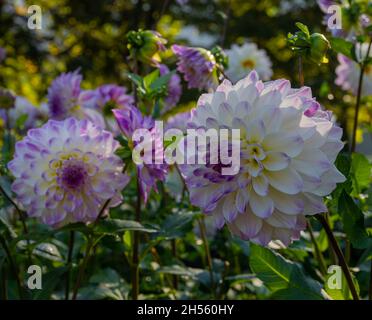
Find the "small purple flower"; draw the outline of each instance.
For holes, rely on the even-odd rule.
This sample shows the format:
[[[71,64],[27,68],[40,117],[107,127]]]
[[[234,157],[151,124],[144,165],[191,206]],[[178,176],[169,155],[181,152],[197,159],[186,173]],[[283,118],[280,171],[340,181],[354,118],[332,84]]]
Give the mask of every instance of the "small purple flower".
[[[139,144],[132,141],[133,133],[138,129],[149,129],[152,138],[147,141],[141,141],[145,150],[146,146],[152,150],[152,159],[163,159],[163,142],[162,137],[157,130],[154,121],[151,117],[144,117],[136,107],[132,107],[125,109],[114,109],[113,112],[119,126],[123,133],[129,141],[129,144],[134,148]],[[145,161],[141,164],[137,164],[137,173],[139,181],[140,191],[145,203],[147,202],[149,194],[152,188],[156,189],[156,180],[164,181],[167,173],[168,166],[163,163],[159,164],[151,163]]]
[[[177,70],[184,75],[185,80],[188,82],[188,89],[197,88],[201,90],[206,90],[215,89],[217,84],[216,69],[216,61],[214,57],[211,52],[205,49],[201,48],[197,48],[178,45],[173,45],[172,48],[173,52],[178,56]]]
[[[62,120],[68,117],[71,113],[72,109],[78,106],[78,100],[81,90],[80,86],[82,79],[82,77],[78,70],[73,72],[63,73],[54,80],[48,90],[48,101],[49,111],[51,119]]]
[[[168,91],[167,98],[166,96],[164,103],[165,101],[164,109],[161,111],[164,113],[168,111],[175,106],[178,102],[182,94],[182,91],[181,80],[178,74],[174,73],[170,78],[168,85]],[[160,74],[161,76],[165,75],[169,73],[169,68],[165,65],[161,65],[159,66]]]

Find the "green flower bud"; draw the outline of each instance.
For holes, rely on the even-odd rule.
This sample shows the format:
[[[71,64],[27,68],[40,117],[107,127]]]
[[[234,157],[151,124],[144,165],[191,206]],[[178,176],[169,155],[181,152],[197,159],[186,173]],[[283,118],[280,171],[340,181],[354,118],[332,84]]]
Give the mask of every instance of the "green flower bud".
[[[164,46],[167,42],[158,32],[150,30],[141,30],[137,31],[132,31],[128,32],[127,36],[128,44],[128,48],[133,56],[137,58],[140,61],[156,66],[160,61],[159,52],[165,50],[165,46]]]

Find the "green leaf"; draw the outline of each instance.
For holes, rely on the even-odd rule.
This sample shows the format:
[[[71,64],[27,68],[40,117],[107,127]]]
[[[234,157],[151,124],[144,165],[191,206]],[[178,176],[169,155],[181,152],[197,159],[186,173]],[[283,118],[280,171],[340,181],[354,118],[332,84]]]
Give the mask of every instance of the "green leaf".
[[[67,267],[62,267],[54,269],[42,276],[42,289],[40,290],[36,290],[32,291],[34,292],[33,299],[36,300],[44,300],[49,299],[55,289],[60,282],[62,277],[65,273],[67,271]]]
[[[340,53],[346,56],[352,60],[356,61],[355,53],[355,49],[354,44],[341,38],[331,38],[330,41],[332,49],[338,53]]]
[[[21,115],[21,116],[17,118],[16,123],[16,127],[19,128],[23,128],[28,118],[28,114],[25,114]]]
[[[147,228],[143,226],[143,225],[136,221],[131,220],[109,219],[104,219],[106,220],[102,220],[96,224],[94,231],[98,234],[108,234],[113,235],[126,231],[138,231],[150,233],[158,232],[159,231],[153,228]]]
[[[314,299],[318,300],[323,299],[321,292],[321,287],[319,283],[305,275],[299,265],[293,263],[285,259],[279,254],[268,249],[251,243],[251,248],[250,265],[251,269],[264,284],[274,293],[273,298],[302,299]]]
[[[364,215],[360,209],[355,203],[351,197],[343,190],[339,199],[338,211],[342,218],[344,230],[354,247],[362,249],[362,248],[366,248],[368,241],[368,235],[364,223]]]
[[[371,169],[371,165],[368,160],[363,154],[353,153],[352,156],[352,160],[351,164],[350,175],[352,183],[352,191],[351,196],[357,197],[364,189],[368,188],[370,183]]]
[[[157,78],[156,80],[151,83],[150,89],[153,91],[155,91],[159,89],[163,86],[166,86],[168,83],[171,77],[175,72],[176,71],[172,71],[162,76]]]
[[[310,37],[310,33],[308,27],[300,22],[296,22],[295,25],[308,37]]]
[[[157,69],[152,72],[144,77],[143,79],[143,83],[146,90],[149,90],[156,79],[158,79],[160,73],[159,69]]]
[[[187,230],[194,218],[196,214],[195,212],[182,212],[181,212],[168,215],[166,219],[161,227],[161,230],[165,230],[159,235],[167,239],[179,238],[184,236]]]

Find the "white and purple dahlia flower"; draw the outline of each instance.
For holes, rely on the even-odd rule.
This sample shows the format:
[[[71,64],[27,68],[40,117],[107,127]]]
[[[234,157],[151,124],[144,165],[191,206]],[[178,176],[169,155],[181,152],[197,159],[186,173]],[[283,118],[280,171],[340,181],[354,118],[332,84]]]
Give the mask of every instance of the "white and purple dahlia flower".
[[[195,88],[208,91],[216,88],[217,82],[216,68],[217,68],[216,60],[211,52],[203,48],[199,48],[183,46],[179,45],[173,45],[172,48],[173,51],[178,58],[177,69],[179,72],[183,74],[184,78],[188,84],[188,89]]]
[[[202,95],[193,111],[189,124],[190,128],[240,129],[240,169],[236,175],[222,175],[221,165],[211,164],[181,165],[181,170],[189,189],[192,204],[201,208],[205,213],[214,217],[216,226],[220,228],[227,224],[232,233],[243,239],[266,245],[272,240],[280,240],[286,245],[300,236],[300,231],[306,227],[305,215],[313,215],[327,210],[322,198],[330,194],[338,182],[343,182],[345,178],[337,169],[334,164],[337,155],[344,145],[341,141],[342,130],[331,121],[329,112],[322,111],[319,105],[312,96],[311,89],[307,87],[292,89],[289,80],[281,80],[266,82],[260,81],[257,74],[254,70],[245,78],[233,85],[226,79],[214,93]]]
[[[124,87],[113,84],[106,84],[101,86],[94,90],[87,90],[81,93],[80,99],[83,106],[87,108],[95,110],[100,113],[104,114],[107,128],[115,134],[119,134],[120,130],[114,117],[112,110],[115,109],[129,108],[134,106],[134,100],[133,96],[128,94],[126,88]]]
[[[36,217],[46,224],[56,227],[72,222],[90,222],[95,220],[106,201],[110,200],[108,207],[117,206],[121,201],[121,191],[129,180],[128,176],[122,173],[123,164],[120,158],[114,154],[119,145],[113,138],[112,134],[97,127],[87,120],[80,121],[74,118],[69,118],[63,121],[50,120],[40,128],[29,130],[27,136],[22,140],[16,143],[14,159],[8,164],[8,168],[15,177],[12,189],[24,209],[30,217]]]
[[[155,159],[159,159],[164,160],[163,151],[163,137],[157,129],[155,125],[154,120],[150,117],[143,116],[140,111],[135,107],[125,109],[114,109],[113,112],[120,128],[125,137],[128,139],[129,145],[134,149],[138,143],[132,140],[134,132],[138,129],[147,129],[152,139],[141,141],[144,149],[154,150],[153,151],[149,159],[145,154],[143,163],[136,163],[137,171],[137,175],[139,182],[140,191],[146,204],[150,193],[153,188],[156,190],[156,181],[164,181],[166,176],[168,167],[163,161],[159,164],[155,164]]]
[[[103,118],[100,113],[93,109],[85,106],[85,99],[87,98],[85,94],[81,89],[82,76],[77,69],[73,72],[63,73],[54,80],[48,90],[48,106],[50,118],[54,120],[63,120],[69,117],[74,117],[78,119],[86,119],[103,128],[106,127]]]

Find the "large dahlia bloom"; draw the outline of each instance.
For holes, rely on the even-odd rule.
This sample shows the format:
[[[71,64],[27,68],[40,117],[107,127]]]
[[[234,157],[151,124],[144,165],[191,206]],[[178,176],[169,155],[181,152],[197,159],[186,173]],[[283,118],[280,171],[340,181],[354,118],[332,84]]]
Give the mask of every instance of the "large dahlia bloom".
[[[326,211],[326,207],[323,202],[323,197],[329,194],[336,187],[336,183],[344,181],[344,177],[336,168],[334,164],[335,158],[343,146],[341,139],[342,129],[336,126],[330,119],[330,114],[321,110],[319,105],[312,96],[311,88],[292,89],[289,80],[280,80],[262,83],[259,79],[257,73],[253,72],[233,86],[227,79],[218,87],[215,93],[202,95],[193,111],[189,126],[193,128],[221,128],[240,129],[240,169],[236,175],[222,175],[221,168],[223,164],[210,164],[182,165],[181,169],[188,187],[192,204],[202,208],[205,213],[214,217],[216,225],[220,228],[226,223],[233,234],[266,246],[272,240],[280,240],[286,245],[300,236],[300,231],[306,227],[305,215],[312,215]]]
[[[185,80],[188,82],[188,89],[197,88],[201,90],[206,90],[215,89],[217,82],[216,70],[217,66],[215,58],[211,52],[203,48],[197,48],[178,45],[173,45],[172,48],[173,52],[178,56],[177,70],[184,75]]]
[[[235,82],[249,74],[252,70],[256,70],[261,79],[265,80],[269,80],[273,73],[271,68],[272,64],[265,50],[259,49],[255,43],[246,43],[240,46],[233,44],[230,50],[226,50],[226,53],[229,59],[229,66],[226,72],[227,75],[231,81]]]
[[[338,60],[340,64],[337,66],[336,71],[337,79],[336,77],[335,83],[343,89],[345,90],[349,90],[355,95],[357,95],[360,72],[360,68],[359,64],[345,56],[341,54],[338,54]],[[372,67],[370,64],[365,70],[362,88],[361,96],[368,96],[372,95]],[[359,60],[362,60],[366,57],[368,49],[368,44],[364,43],[361,47],[358,44],[356,48],[356,53]],[[369,53],[369,57],[372,57],[372,48]]]
[[[153,187],[157,191],[156,184],[157,180],[164,181],[167,173],[167,165],[163,163],[159,164],[155,164],[155,159],[164,159],[163,154],[163,140],[162,136],[155,126],[154,121],[151,117],[144,117],[138,109],[134,107],[126,109],[114,109],[113,112],[120,128],[124,135],[128,140],[131,147],[135,148],[139,142],[133,141],[132,139],[134,132],[138,129],[148,129],[152,138],[144,141],[143,147],[153,151],[149,158],[145,153],[143,159],[143,163],[136,163],[137,171],[137,176],[139,180],[139,187],[145,203],[147,202],[149,195]]]
[[[16,194],[19,201],[30,217],[36,217],[46,224],[57,227],[72,222],[89,222],[95,220],[106,201],[110,199],[108,207],[117,206],[121,201],[121,191],[130,179],[122,173],[123,163],[114,153],[118,146],[111,133],[102,130],[86,120],[79,121],[74,118],[69,118],[63,121],[50,120],[40,128],[29,130],[27,136],[21,141],[16,144],[14,159],[7,166],[16,178],[11,188]]]
[[[63,120],[72,116],[79,119],[87,119],[94,123],[94,124],[103,128],[105,125],[102,116],[96,111],[90,108],[84,107],[85,97],[81,89],[81,85],[82,77],[78,70],[73,72],[63,73],[54,80],[48,90],[48,105],[50,118],[54,120]]]

